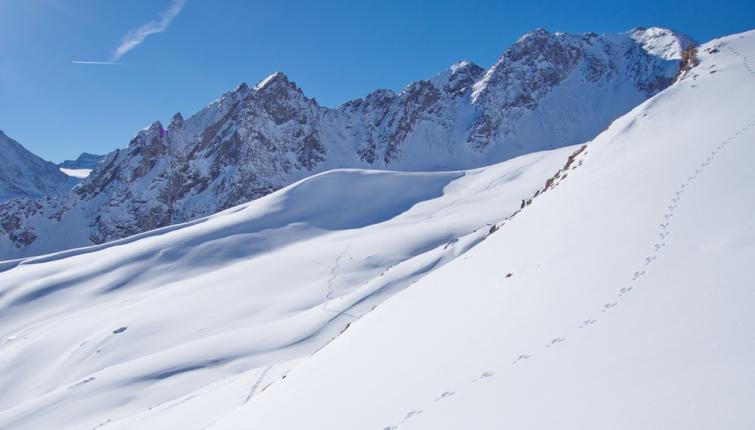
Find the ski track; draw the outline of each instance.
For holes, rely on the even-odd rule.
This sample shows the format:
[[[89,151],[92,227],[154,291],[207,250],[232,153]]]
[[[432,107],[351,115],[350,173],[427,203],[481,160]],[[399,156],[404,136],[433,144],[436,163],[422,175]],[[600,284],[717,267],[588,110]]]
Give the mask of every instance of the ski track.
[[[348,308],[342,311],[332,310],[327,307],[328,303],[334,298],[333,295],[335,292],[334,283],[338,276],[337,270],[340,266],[341,260],[351,247],[349,244],[336,258],[333,266],[324,265],[330,268],[330,277],[328,280],[326,295],[325,296],[326,300],[322,305],[322,309],[326,312],[335,314],[337,316],[344,315],[358,320],[359,317],[348,312]]]
[[[349,249],[351,245],[348,245],[336,258],[334,265],[330,269],[330,277],[328,280],[328,284],[327,288],[326,299],[332,299],[335,292],[334,289],[334,282],[338,276],[337,271],[340,265],[341,260],[346,253]]]
[[[746,131],[755,126],[755,119],[719,143],[688,177],[679,185],[670,198],[661,222],[658,226],[658,240],[652,244],[652,249],[642,262],[638,263],[637,270],[632,273],[625,285],[618,289],[616,296],[610,299],[600,308],[599,313],[605,313],[613,310],[619,305],[623,297],[635,289],[642,277],[646,275],[650,266],[655,265],[663,254],[663,251],[667,244],[667,239],[671,234],[672,219],[678,204],[682,199],[686,190],[698,177],[716,158],[719,153]],[[424,412],[424,409],[412,409],[396,424],[383,427],[382,430],[396,430],[411,418]],[[729,45],[725,44],[730,51],[740,58],[746,71],[755,78],[755,73],[748,62],[748,57],[744,55]],[[567,337],[556,337],[544,342],[543,352],[557,350],[556,345],[566,341]],[[438,395],[429,403],[427,407],[456,395],[459,389],[446,391]],[[582,333],[585,329],[597,323],[598,319],[593,315],[580,322],[576,327]],[[535,352],[524,352],[517,356],[508,366],[512,366],[537,355]],[[471,383],[482,381],[495,377],[496,373],[490,370],[485,370],[472,380]]]
[[[250,390],[243,403],[248,403],[251,398],[255,395],[260,385],[269,371],[274,367],[274,364],[268,366],[261,372],[259,376],[255,381]]]

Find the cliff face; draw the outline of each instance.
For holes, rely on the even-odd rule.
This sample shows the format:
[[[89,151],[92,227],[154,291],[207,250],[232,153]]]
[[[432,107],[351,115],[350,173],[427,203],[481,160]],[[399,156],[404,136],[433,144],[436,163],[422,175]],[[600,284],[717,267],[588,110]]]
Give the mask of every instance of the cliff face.
[[[0,205],[0,260],[103,242],[211,214],[264,195],[311,174],[338,167],[360,167],[402,170],[440,170],[470,168],[490,164],[529,152],[574,144],[591,139],[618,117],[672,83],[679,72],[681,53],[692,41],[670,30],[651,28],[610,35],[553,33],[540,29],[522,36],[488,71],[469,62],[459,62],[432,78],[412,83],[399,93],[382,89],[336,108],[326,108],[309,98],[281,72],[273,74],[252,88],[244,83],[186,120],[177,113],[166,129],[159,121],[135,135],[127,148],[111,152],[74,191],[57,199],[16,201]]]

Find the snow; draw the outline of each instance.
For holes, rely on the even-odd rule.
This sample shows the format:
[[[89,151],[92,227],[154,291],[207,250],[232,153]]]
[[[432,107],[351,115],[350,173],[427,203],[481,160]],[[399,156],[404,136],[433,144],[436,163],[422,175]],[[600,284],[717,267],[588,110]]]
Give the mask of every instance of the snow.
[[[60,167],[60,171],[69,176],[76,178],[82,179],[89,176],[91,173],[93,169],[73,169]]]
[[[182,225],[172,226],[103,245],[0,264],[0,429],[64,428],[353,429],[523,428],[532,429],[751,429],[755,424],[750,400],[755,397],[755,348],[749,338],[755,326],[751,281],[755,276],[755,203],[748,185],[755,182],[755,117],[755,64],[755,31],[713,41],[699,48],[700,65],[666,90],[624,115],[587,145],[531,154],[478,170],[427,173],[344,169],[317,174],[255,201]],[[530,198],[565,164],[569,168],[520,211],[521,200]]]
[[[65,421],[70,428],[90,428],[107,421],[128,423],[165,419],[163,412],[199,390],[224,402],[175,419],[209,423],[284,374],[298,361],[322,347],[353,321],[390,296],[458,256],[487,236],[493,223],[511,214],[561,166],[573,147],[559,151],[533,154],[485,169],[435,173],[406,173],[358,170],[335,170],[311,177],[261,199],[185,225],[170,227],[108,244],[4,263],[0,273],[0,340],[0,373],[0,427],[31,428]]]

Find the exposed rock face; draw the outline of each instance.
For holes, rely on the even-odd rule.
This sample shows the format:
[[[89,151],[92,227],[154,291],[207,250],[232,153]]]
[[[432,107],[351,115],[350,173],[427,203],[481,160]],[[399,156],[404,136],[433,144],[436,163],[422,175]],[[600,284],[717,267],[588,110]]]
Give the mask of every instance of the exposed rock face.
[[[553,33],[539,29],[522,36],[488,71],[465,60],[431,78],[410,84],[399,93],[382,89],[336,108],[321,107],[279,71],[252,88],[244,83],[186,120],[176,113],[166,130],[158,121],[137,134],[126,149],[117,150],[106,156],[78,188],[61,198],[0,205],[0,260],[107,241],[207,215],[269,193],[313,173],[340,167],[390,168],[400,170],[429,170],[469,168],[497,162],[528,152],[578,143],[592,138],[616,118],[672,83],[679,71],[681,52],[693,41],[670,30],[652,28],[611,35]]]

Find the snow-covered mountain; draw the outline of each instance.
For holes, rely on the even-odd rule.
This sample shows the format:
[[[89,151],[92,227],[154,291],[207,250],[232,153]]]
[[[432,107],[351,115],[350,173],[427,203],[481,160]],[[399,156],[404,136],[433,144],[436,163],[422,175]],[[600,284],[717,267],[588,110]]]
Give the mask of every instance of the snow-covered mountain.
[[[123,429],[413,429],[502,428],[553,429],[750,429],[754,427],[755,349],[750,339],[755,323],[753,288],[755,247],[754,201],[749,187],[755,180],[755,98],[755,31],[712,41],[698,48],[698,64],[669,88],[625,114],[588,144],[534,153],[481,169],[454,172],[410,173],[352,169],[321,173],[254,201],[205,218],[102,245],[0,264],[0,428]]]
[[[27,150],[21,144],[7,136],[4,132],[0,129],[0,203],[15,198],[38,198],[48,196],[57,196],[69,192],[78,182],[59,171],[58,167],[54,163],[46,161]],[[6,224],[12,220],[3,217],[2,223]]]
[[[411,171],[432,171],[480,167],[535,151],[572,145],[592,138],[619,116],[672,83],[679,73],[681,53],[692,40],[670,30],[651,28],[610,35],[553,33],[540,29],[522,36],[488,71],[469,62],[460,62],[428,80],[414,82],[399,93],[381,89],[337,108],[325,108],[307,96],[282,73],[275,73],[252,88],[244,83],[186,120],[177,113],[166,129],[159,121],[135,135],[128,148],[111,152],[73,194],[51,202],[13,202],[0,207],[0,226],[9,217],[17,221],[0,230],[0,259],[27,256],[112,240],[201,217],[265,195],[312,174],[335,168],[372,168]],[[14,237],[36,237],[32,243],[15,241]]]

